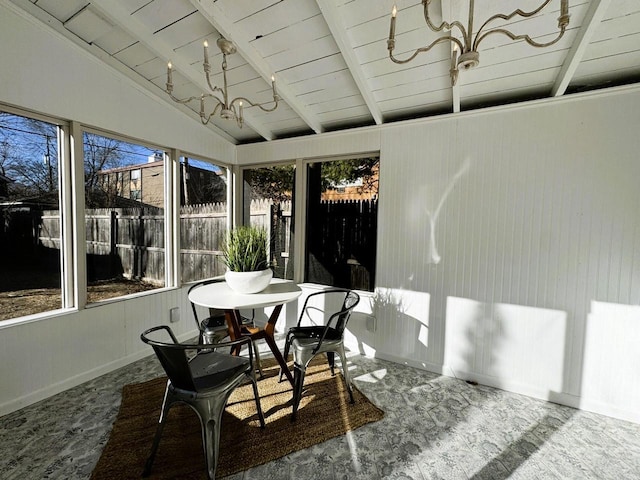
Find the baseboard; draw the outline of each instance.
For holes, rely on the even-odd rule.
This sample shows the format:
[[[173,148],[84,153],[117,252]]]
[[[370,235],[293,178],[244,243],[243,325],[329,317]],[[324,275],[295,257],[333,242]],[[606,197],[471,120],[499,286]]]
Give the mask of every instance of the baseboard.
[[[448,366],[412,360],[377,351],[372,357],[381,359],[450,377],[474,381],[484,385],[518,394],[524,395],[577,409],[591,412],[634,423],[640,424],[640,410],[621,408],[617,406],[561,392],[545,390],[526,384],[473,373],[456,371]]]
[[[43,400],[106,374],[154,354],[150,347],[142,347],[142,349],[126,356],[92,369],[30,393],[21,397],[11,400],[0,405],[0,416],[8,414]],[[178,336],[178,340],[182,341],[190,339],[197,335],[196,330]]]

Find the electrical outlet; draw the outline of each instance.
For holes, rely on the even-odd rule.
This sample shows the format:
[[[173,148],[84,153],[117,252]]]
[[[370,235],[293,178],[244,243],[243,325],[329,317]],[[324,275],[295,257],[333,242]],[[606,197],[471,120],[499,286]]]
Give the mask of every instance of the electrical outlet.
[[[376,317],[372,316],[367,316],[366,323],[366,330],[370,332],[375,332],[377,327],[377,321]]]
[[[174,307],[170,309],[170,321],[171,323],[175,323],[179,321],[180,319],[180,312],[179,307]]]

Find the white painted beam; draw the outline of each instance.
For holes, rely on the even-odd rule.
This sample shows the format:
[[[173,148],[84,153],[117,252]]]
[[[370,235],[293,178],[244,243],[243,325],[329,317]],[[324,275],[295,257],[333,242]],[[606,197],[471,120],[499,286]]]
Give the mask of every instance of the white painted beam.
[[[589,7],[579,31],[567,56],[563,64],[552,90],[552,96],[560,96],[564,94],[583,57],[591,39],[597,28],[600,24],[605,13],[612,0],[591,0]]]
[[[382,114],[369,86],[366,78],[359,62],[355,54],[353,47],[348,36],[347,30],[338,12],[338,7],[335,0],[316,0],[316,1],[327,24],[354,80],[376,124],[383,124],[383,119]]]

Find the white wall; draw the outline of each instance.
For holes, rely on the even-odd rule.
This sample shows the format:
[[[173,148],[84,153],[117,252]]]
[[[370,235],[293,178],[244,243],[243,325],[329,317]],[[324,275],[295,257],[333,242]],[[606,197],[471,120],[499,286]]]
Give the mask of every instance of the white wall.
[[[381,154],[380,198],[376,294],[368,306],[377,318],[377,330],[366,329],[366,314],[351,323],[351,345],[380,357],[639,422],[640,366],[640,193],[637,183],[640,176],[640,88],[636,86],[565,98],[365,129],[368,134],[345,132],[279,142],[238,147],[238,163],[354,153],[379,146]]]
[[[392,357],[412,344],[416,347],[410,360],[441,366],[444,372],[496,386],[640,421],[640,375],[637,339],[640,332],[640,192],[639,132],[640,122],[640,91],[637,87],[577,98],[544,102],[386,129],[382,138],[382,167],[378,274],[377,287],[430,293],[430,310],[413,322],[429,325],[428,342],[420,344],[411,328],[388,329],[395,342],[379,339],[377,350]],[[623,316],[616,308],[594,310],[594,305],[604,303],[627,308]]]

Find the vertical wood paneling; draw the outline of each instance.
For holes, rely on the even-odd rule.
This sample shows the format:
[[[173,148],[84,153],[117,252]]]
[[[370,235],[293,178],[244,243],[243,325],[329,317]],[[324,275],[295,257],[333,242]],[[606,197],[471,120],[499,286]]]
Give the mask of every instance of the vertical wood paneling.
[[[568,401],[583,394],[583,381],[604,382],[599,376],[583,377],[587,320],[592,300],[637,305],[640,296],[632,288],[640,286],[639,221],[640,190],[634,185],[640,177],[640,164],[634,158],[640,146],[636,131],[640,122],[640,95],[635,94],[595,97],[581,101],[428,122],[383,130],[380,226],[381,250],[378,286],[430,294],[429,328],[434,340],[420,356],[435,363],[451,357],[448,348],[465,356],[456,360],[467,365],[467,373],[500,384]],[[429,263],[429,220],[426,210],[438,198],[467,154],[471,165],[446,202],[435,228],[440,263]],[[394,330],[384,328],[388,306],[379,321],[381,335],[393,332],[395,343],[381,340],[376,346],[380,355],[394,357],[412,349],[402,342],[413,342],[417,353],[422,347],[398,324]],[[479,302],[474,314],[464,320],[447,311],[447,300],[453,297]],[[532,355],[511,359],[520,369],[492,369],[495,360],[529,351]],[[640,386],[637,376],[617,378],[634,395]],[[603,355],[598,359],[614,372],[620,357]],[[632,406],[619,397],[617,411],[630,411]],[[640,330],[640,325],[627,320],[624,327]],[[615,319],[609,317],[613,331],[619,331]],[[536,364],[535,359],[555,359]]]

